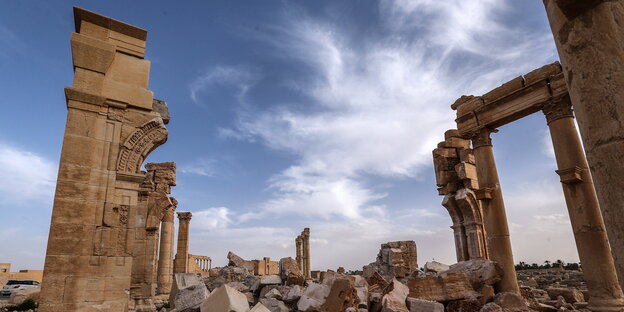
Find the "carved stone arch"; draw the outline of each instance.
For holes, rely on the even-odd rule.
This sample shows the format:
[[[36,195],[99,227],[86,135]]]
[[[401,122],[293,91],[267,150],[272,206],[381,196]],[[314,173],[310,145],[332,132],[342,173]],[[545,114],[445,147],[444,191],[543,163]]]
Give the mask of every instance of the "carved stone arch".
[[[464,217],[462,213],[457,204],[454,194],[447,194],[444,198],[442,204],[448,211],[453,223],[452,230],[453,228],[456,251],[457,261],[464,261],[469,260],[469,256],[468,243],[466,234],[466,230],[464,224]]]
[[[482,220],[479,202],[478,201],[474,192],[466,188],[457,191],[455,198],[458,206],[461,211],[464,218],[464,222],[475,222],[481,224]]]
[[[125,141],[120,152],[117,164],[117,171],[120,173],[140,173],[140,169],[145,159],[153,150],[167,141],[168,131],[163,121],[160,117],[156,117],[135,130]]]

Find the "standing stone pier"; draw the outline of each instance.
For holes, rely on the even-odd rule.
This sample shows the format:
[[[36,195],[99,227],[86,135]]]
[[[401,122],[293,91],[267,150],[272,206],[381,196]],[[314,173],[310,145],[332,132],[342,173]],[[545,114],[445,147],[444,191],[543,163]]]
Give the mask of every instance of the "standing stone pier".
[[[544,0],[544,3],[563,69],[573,107],[576,115],[589,165],[596,188],[597,196],[604,219],[621,288],[624,288],[624,210],[624,167],[621,162],[624,149],[624,41],[624,3],[620,1],[594,0]]]
[[[192,212],[178,212],[179,225],[178,230],[177,252],[175,256],[173,273],[189,273],[189,237],[190,221],[192,217]]]
[[[38,312],[70,311],[127,311],[133,302],[130,297],[135,260],[146,252],[137,253],[136,245],[144,244],[147,237],[146,221],[150,215],[159,216],[159,211],[147,212],[144,208],[142,183],[146,180],[146,173],[140,170],[144,161],[152,151],[166,141],[168,133],[165,125],[168,121],[167,104],[153,99],[153,93],[148,88],[150,62],[145,57],[147,31],[96,13],[74,7],[75,32],[70,37],[74,75],[73,86],[65,88],[67,116],[48,242]]]
[[[301,236],[302,235],[298,235],[295,240],[296,254],[296,261],[300,271],[303,272],[304,265],[303,254],[303,240]]]
[[[310,245],[309,241],[310,235],[310,228],[305,228],[299,236],[295,239],[296,255],[296,261],[300,269],[303,274],[304,278],[311,279],[311,272]]]

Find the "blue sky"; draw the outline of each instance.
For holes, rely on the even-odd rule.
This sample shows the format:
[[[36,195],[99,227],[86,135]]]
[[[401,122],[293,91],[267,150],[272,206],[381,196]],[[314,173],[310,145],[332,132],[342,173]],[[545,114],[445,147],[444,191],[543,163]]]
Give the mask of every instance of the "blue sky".
[[[151,154],[148,162],[175,161],[178,165],[178,184],[171,194],[180,201],[178,211],[193,211],[190,253],[211,256],[215,265],[223,265],[229,249],[246,258],[294,256],[294,238],[305,227],[311,227],[313,269],[358,268],[374,260],[381,242],[412,239],[418,244],[419,264],[432,259],[450,263],[455,259],[450,219],[437,194],[430,152],[453,125],[454,114],[449,105],[462,94],[482,94],[508,80],[558,59],[541,1],[484,0],[292,1],[261,1],[190,1],[183,4],[171,1],[4,1],[0,3],[0,87],[4,119],[0,126],[0,207],[4,221],[0,229],[0,262],[14,262],[15,269],[42,268],[66,113],[63,87],[71,85],[73,76],[69,40],[73,27],[73,4],[149,30],[146,57],[152,62],[150,84],[156,98],[168,101],[171,113],[169,141]],[[516,261],[541,262],[548,260],[578,261],[544,117],[538,114],[504,127],[493,139],[506,204]]]

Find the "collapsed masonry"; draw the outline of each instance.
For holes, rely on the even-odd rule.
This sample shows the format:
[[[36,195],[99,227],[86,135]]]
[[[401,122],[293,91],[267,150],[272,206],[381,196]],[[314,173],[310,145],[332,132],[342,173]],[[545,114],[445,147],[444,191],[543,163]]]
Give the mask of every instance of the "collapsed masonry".
[[[581,141],[577,132],[570,99],[561,66],[558,62],[537,69],[523,76],[518,77],[481,96],[463,96],[451,106],[457,113],[457,130],[450,130],[445,133],[445,140],[433,151],[437,182],[440,195],[444,195],[443,205],[447,208],[452,219],[458,260],[484,258],[494,260],[501,266],[505,273],[496,286],[496,291],[519,293],[512,253],[505,208],[494,158],[491,135],[499,127],[539,111],[544,113],[553,143],[558,168],[557,173],[561,181],[580,260],[582,264],[590,299],[588,308],[593,311],[624,310],[624,299],[619,283],[596,193]]]
[[[363,276],[367,278],[373,276],[376,272],[387,279],[391,279],[395,277],[399,278],[403,278],[407,276],[415,270],[418,269],[416,245],[414,241],[399,241],[382,244],[379,252],[376,261],[363,267]]]

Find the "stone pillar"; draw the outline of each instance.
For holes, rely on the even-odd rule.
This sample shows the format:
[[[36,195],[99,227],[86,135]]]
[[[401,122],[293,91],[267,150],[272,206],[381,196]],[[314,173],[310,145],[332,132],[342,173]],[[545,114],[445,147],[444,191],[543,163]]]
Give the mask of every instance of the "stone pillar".
[[[174,239],[174,217],[175,205],[171,209],[167,209],[164,214],[161,226],[160,245],[158,264],[158,276],[157,294],[169,294],[171,290],[173,273],[173,261],[174,253],[173,255]]]
[[[624,86],[624,29],[624,3],[620,1],[592,0],[545,0],[544,2],[558,51],[582,138],[609,239],[621,288],[624,288],[624,206],[624,167],[621,162],[624,151]]]
[[[192,217],[192,212],[178,212],[179,225],[178,234],[177,251],[174,262],[174,273],[188,273],[188,259],[189,255],[188,251],[189,241],[189,231],[190,221]]]
[[[588,308],[593,311],[623,311],[624,303],[622,291],[619,285],[597,197],[580,139],[577,133],[569,97],[565,97],[560,101],[546,104],[543,109],[550,131],[556,157],[559,175],[562,185],[580,260],[583,265],[583,272],[590,296]]]
[[[306,279],[311,279],[311,266],[310,261],[311,263],[310,254],[310,240],[309,242],[310,234],[310,229],[306,227],[302,233],[303,243],[303,251],[304,269],[305,267],[304,275]]]
[[[295,239],[296,247],[296,261],[298,266],[301,271],[302,273],[304,269],[303,254],[303,247],[302,236],[300,235]]]
[[[519,293],[519,289],[516,276],[505,208],[494,157],[490,136],[491,130],[487,129],[482,129],[472,138],[477,174],[478,177],[483,208],[483,219],[487,242],[488,254],[490,259],[499,263],[504,272],[503,278],[495,286],[497,292],[508,292]]]

